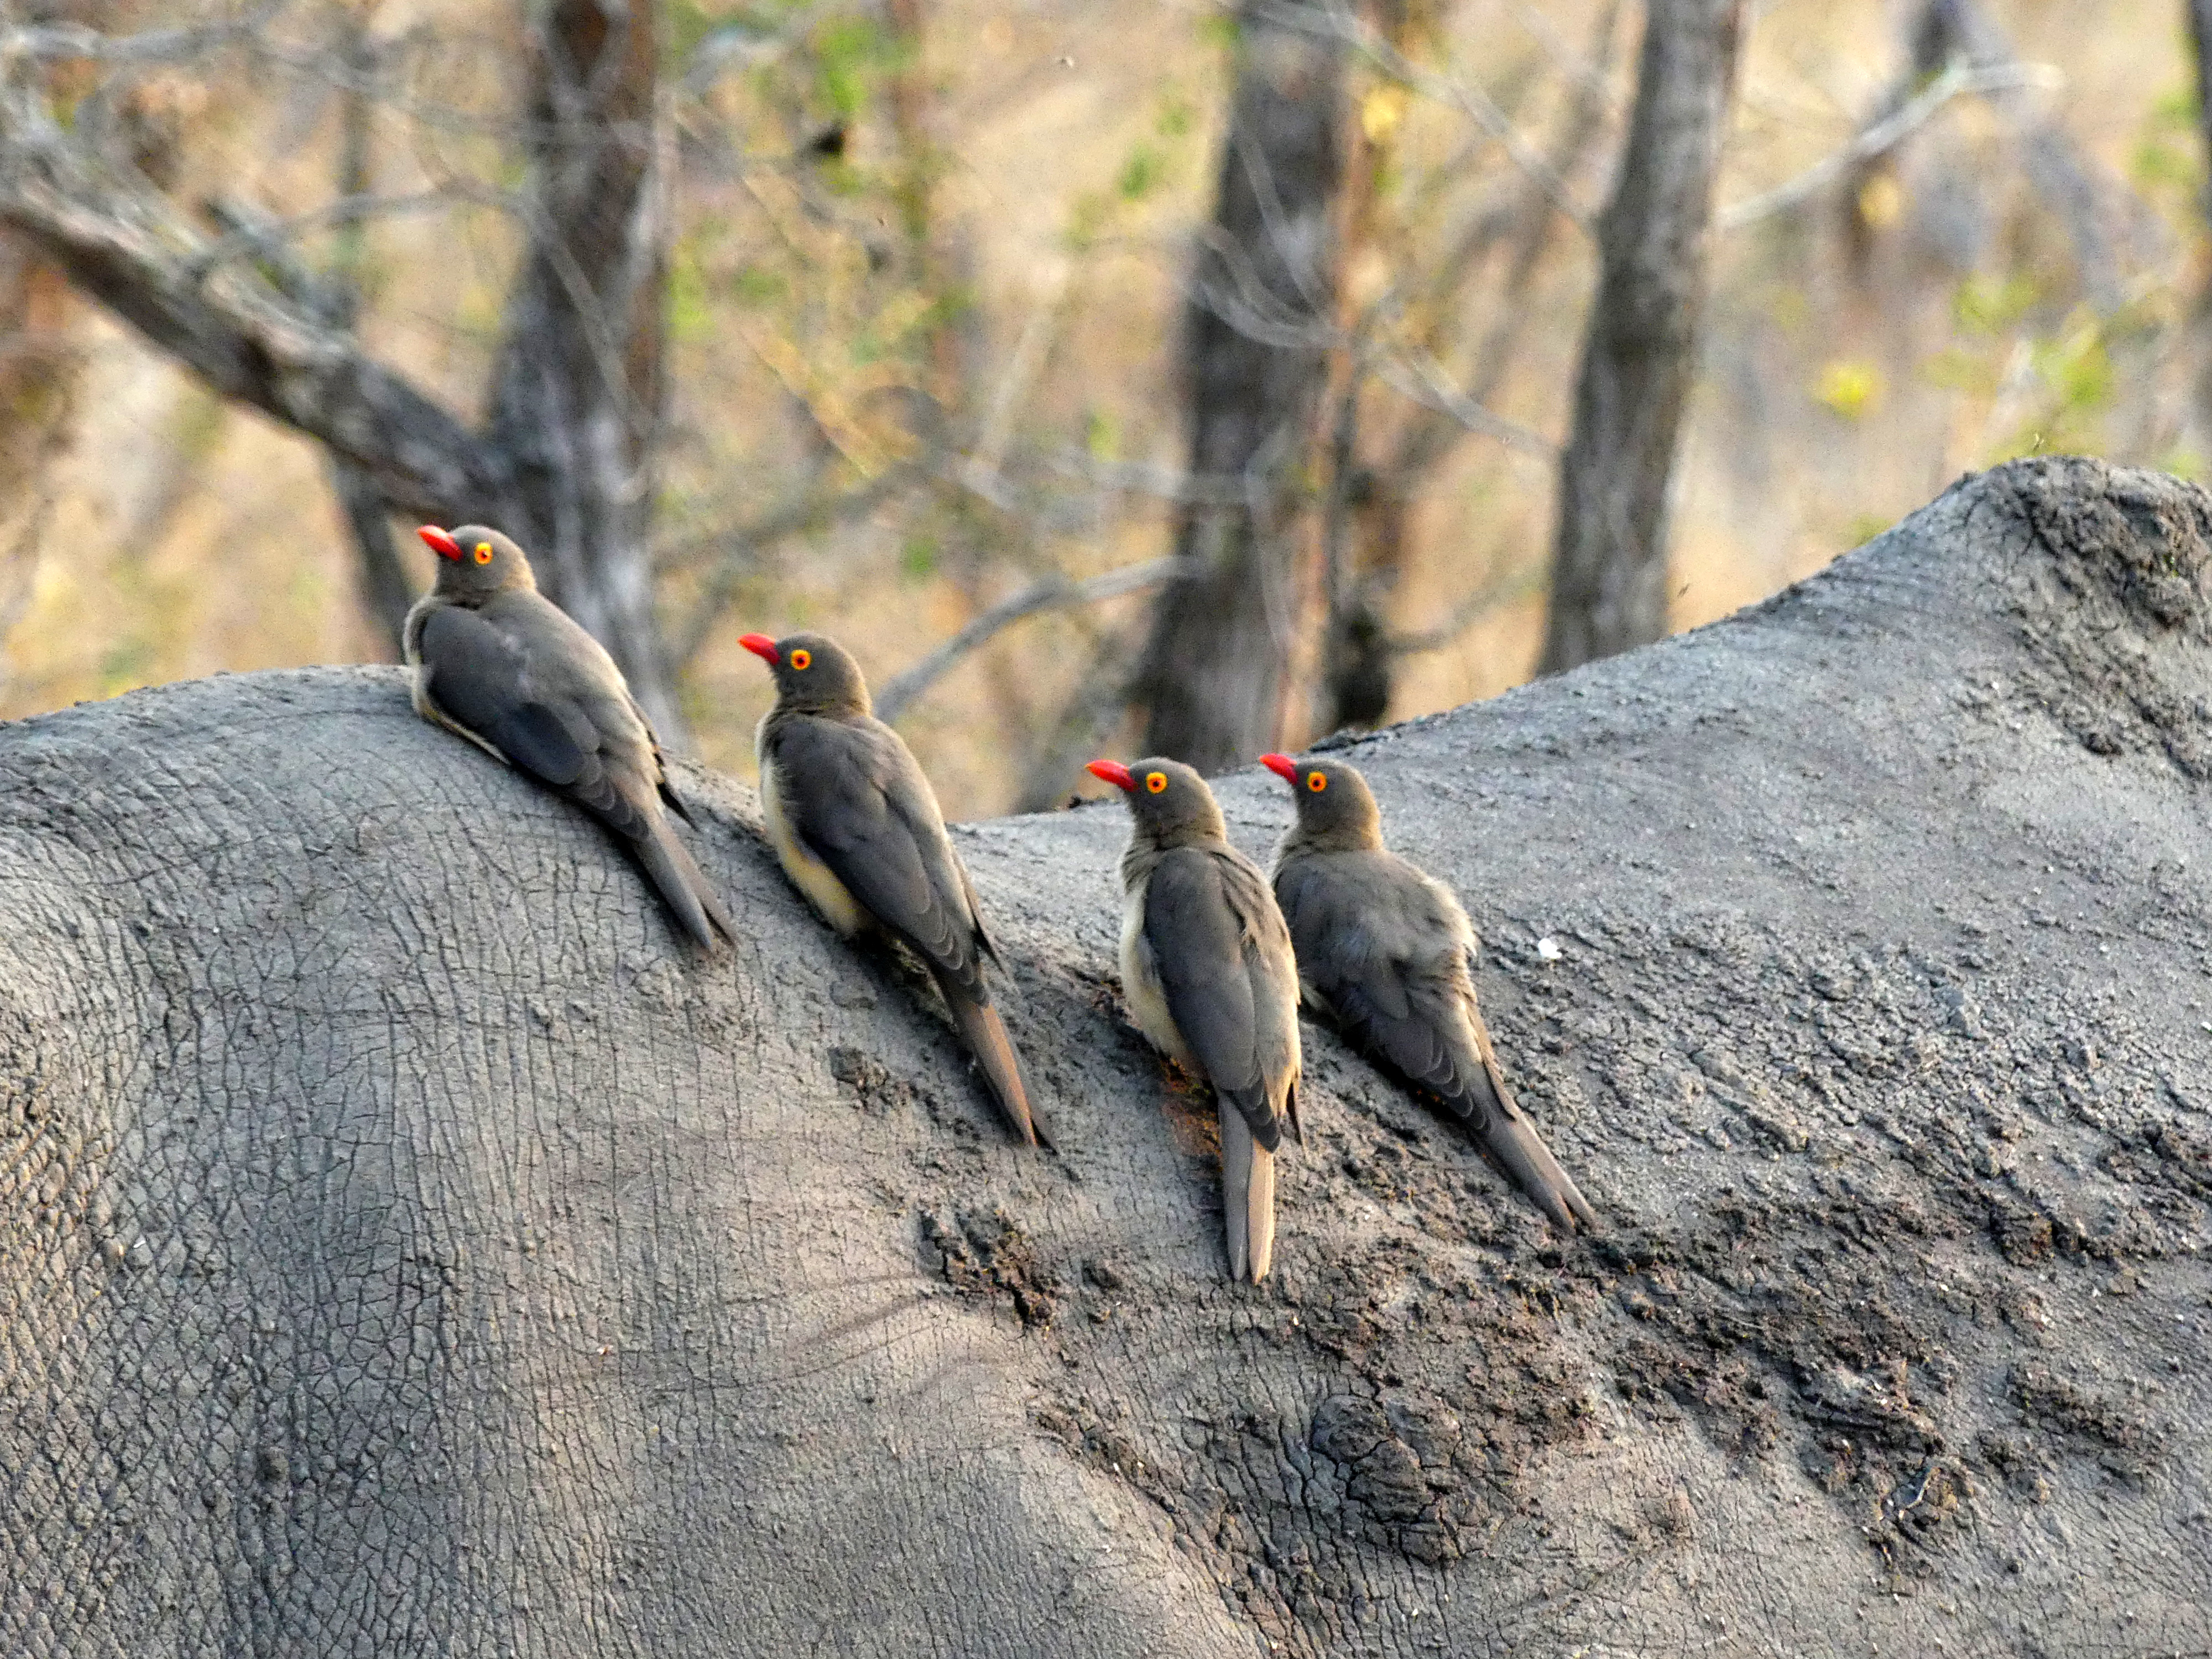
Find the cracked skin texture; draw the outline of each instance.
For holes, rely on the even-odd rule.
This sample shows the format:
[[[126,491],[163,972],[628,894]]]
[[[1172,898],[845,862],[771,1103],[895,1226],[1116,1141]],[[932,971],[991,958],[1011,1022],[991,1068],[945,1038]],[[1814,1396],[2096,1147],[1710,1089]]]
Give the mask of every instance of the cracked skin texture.
[[[2200,1654],[2212,1647],[2212,497],[2156,476],[2046,459],[1973,478],[1829,572],[1721,625],[1358,744],[1395,843],[1458,890],[1488,939],[1480,988],[1522,1102],[1613,1225],[1603,1238],[1555,1243],[1449,1129],[1309,1026],[1309,1146],[1285,1159],[1277,1276],[1256,1291],[1223,1281],[1207,1126],[1121,1018],[1112,986],[1118,806],[955,830],[1014,974],[1004,1003],[1064,1155],[1012,1150],[911,969],[830,939],[774,870],[746,791],[693,771],[697,852],[748,935],[726,964],[684,947],[637,872],[585,817],[414,719],[397,672],[324,669],[171,686],[0,727],[0,1651],[12,1655],[1771,1654]],[[1261,772],[1222,784],[1233,837],[1263,857],[1287,810]]]

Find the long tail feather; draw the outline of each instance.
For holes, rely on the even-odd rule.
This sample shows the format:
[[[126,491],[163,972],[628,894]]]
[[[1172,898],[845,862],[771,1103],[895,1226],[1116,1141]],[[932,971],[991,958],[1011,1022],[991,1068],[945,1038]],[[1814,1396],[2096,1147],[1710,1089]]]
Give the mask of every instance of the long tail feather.
[[[1027,1146],[1051,1146],[1033,1116],[1024,1071],[998,1011],[988,1002],[978,1002],[940,975],[938,981],[963,1042],[981,1066],[986,1082],[1005,1120],[1017,1138]]]
[[[1601,1225],[1598,1216],[1497,1077],[1485,1070],[1487,1086],[1453,1103],[1468,1122],[1485,1155],[1561,1233],[1573,1233],[1577,1224],[1596,1231]]]
[[[648,836],[632,843],[641,865],[687,933],[702,947],[711,951],[715,946],[715,930],[733,942],[737,937],[733,923],[713,888],[686,848],[678,841],[665,818],[655,816]]]
[[[1265,1278],[1271,1267],[1274,1231],[1274,1156],[1257,1141],[1243,1114],[1226,1098],[1217,1101],[1221,1152],[1224,1222],[1231,1278],[1256,1284]]]

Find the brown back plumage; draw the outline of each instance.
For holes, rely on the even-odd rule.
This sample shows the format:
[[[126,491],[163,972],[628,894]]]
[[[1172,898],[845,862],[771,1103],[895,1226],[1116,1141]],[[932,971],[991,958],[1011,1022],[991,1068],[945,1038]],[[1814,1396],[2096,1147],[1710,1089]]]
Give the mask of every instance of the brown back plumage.
[[[823,635],[799,634],[755,647],[775,673],[778,701],[761,722],[756,743],[763,775],[763,808],[777,817],[770,830],[787,874],[818,903],[816,871],[798,866],[810,859],[877,929],[906,945],[928,968],[1003,1116],[1024,1145],[1039,1145],[1040,1135],[1019,1057],[991,1000],[982,963],[993,953],[970,880],[951,844],[933,791],[902,738],[872,715],[865,678],[849,653]]]
[[[1378,808],[1363,776],[1343,762],[1305,758],[1286,767],[1299,817],[1279,845],[1272,884],[1293,940],[1303,991],[1354,1043],[1444,1107],[1468,1129],[1485,1157],[1562,1231],[1596,1224],[1596,1215],[1516,1103],[1498,1065],[1480,1011],[1470,966],[1478,945],[1471,924],[1453,893],[1382,845]]]
[[[734,939],[734,927],[711,885],[668,825],[662,805],[672,800],[656,738],[611,657],[586,631],[538,592],[528,558],[512,539],[485,526],[466,526],[449,534],[459,557],[441,552],[436,586],[411,609],[402,633],[405,655],[414,672],[414,706],[426,719],[456,732],[591,813],[624,840],[689,935],[711,950],[716,933]],[[426,526],[425,541],[448,534]]]

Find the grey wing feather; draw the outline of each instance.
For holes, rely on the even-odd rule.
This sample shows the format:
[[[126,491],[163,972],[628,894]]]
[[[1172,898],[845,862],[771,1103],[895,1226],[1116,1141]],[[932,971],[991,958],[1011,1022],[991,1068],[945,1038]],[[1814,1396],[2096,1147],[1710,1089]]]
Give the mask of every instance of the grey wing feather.
[[[917,779],[904,775],[913,762],[865,729],[804,717],[779,724],[768,740],[786,812],[793,831],[883,927],[915,951],[945,982],[975,1002],[988,1002],[976,925],[963,873],[953,858],[933,807]]]
[[[1246,951],[1246,930],[1226,890],[1221,860],[1200,848],[1181,848],[1164,854],[1152,870],[1146,891],[1145,932],[1152,948],[1170,1016],[1215,1091],[1236,1104],[1261,1146],[1272,1152],[1279,1144],[1284,1125],[1268,1097],[1260,1012]]]
[[[655,805],[656,781],[639,776],[632,756],[642,752],[658,770],[658,754],[650,729],[639,716],[635,730],[608,732],[594,717],[593,708],[623,708],[588,684],[590,662],[544,672],[524,644],[485,617],[457,606],[438,606],[423,617],[416,638],[428,698],[449,720],[490,744],[515,767],[588,811],[628,842],[685,928],[700,944],[712,949],[714,929],[734,939],[735,926],[690,855],[673,838]],[[565,641],[532,635],[532,643],[558,657]]]
[[[422,626],[420,646],[430,698],[451,720],[492,744],[518,768],[575,801],[633,840],[650,834],[650,822],[608,764],[601,735],[586,709],[573,698],[540,690],[525,653],[497,627],[471,611],[450,605],[432,611]]]
[[[1483,1152],[1556,1225],[1595,1224],[1595,1216],[1512,1097],[1483,1027],[1468,964],[1473,938],[1455,903],[1431,892],[1426,879],[1410,868],[1370,863],[1358,870],[1356,880],[1333,879],[1326,866],[1300,872],[1296,933],[1302,970],[1328,1000],[1344,1035],[1416,1085],[1430,1092],[1465,1124]],[[1345,912],[1361,911],[1357,927]]]

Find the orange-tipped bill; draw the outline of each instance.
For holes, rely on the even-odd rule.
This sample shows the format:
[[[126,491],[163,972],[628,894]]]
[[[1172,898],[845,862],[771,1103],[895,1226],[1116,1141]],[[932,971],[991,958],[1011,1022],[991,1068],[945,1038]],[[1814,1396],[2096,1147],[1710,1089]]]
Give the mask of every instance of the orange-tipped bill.
[[[1087,764],[1086,770],[1101,780],[1113,784],[1125,792],[1133,792],[1136,787],[1135,779],[1127,766],[1111,760],[1096,760]]]
[[[749,651],[760,657],[772,665],[781,666],[781,655],[775,641],[768,636],[755,633],[749,633],[740,636],[739,643]]]
[[[447,560],[458,562],[462,558],[462,550],[452,534],[444,528],[433,525],[425,525],[419,527],[416,533],[422,541],[441,556]]]
[[[1295,787],[1297,781],[1297,765],[1291,758],[1280,753],[1267,753],[1261,757],[1261,763]]]

